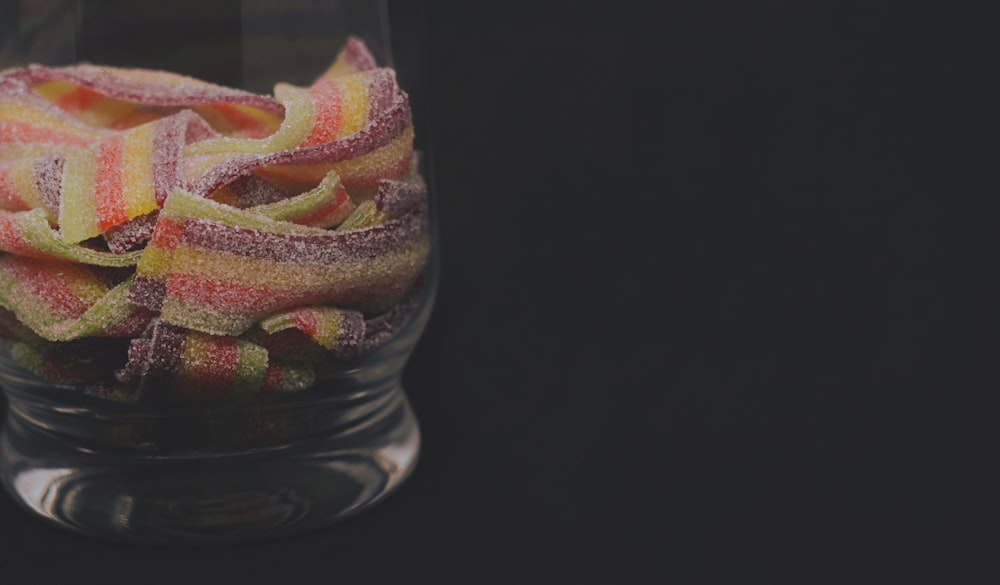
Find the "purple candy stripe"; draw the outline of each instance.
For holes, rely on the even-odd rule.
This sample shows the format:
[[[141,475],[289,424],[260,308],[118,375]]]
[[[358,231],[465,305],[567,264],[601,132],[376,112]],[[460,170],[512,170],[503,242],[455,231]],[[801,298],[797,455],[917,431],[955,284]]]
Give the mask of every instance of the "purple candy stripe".
[[[359,37],[351,36],[348,39],[343,48],[338,56],[343,62],[351,68],[357,71],[365,71],[375,69],[377,64],[372,54],[363,41]]]
[[[387,343],[393,338],[410,322],[419,306],[419,302],[424,288],[422,279],[420,279],[407,296],[389,310],[379,315],[365,321],[365,335],[361,349],[365,354]]]
[[[149,240],[155,228],[159,210],[155,210],[147,214],[136,217],[122,224],[109,228],[103,235],[110,250],[117,254],[124,253]]]
[[[145,376],[157,373],[175,373],[180,369],[186,338],[185,329],[159,321],[154,325],[150,342],[150,349],[143,372]]]
[[[153,160],[152,166],[154,193],[157,203],[162,206],[167,197],[175,188],[184,185],[184,180],[181,167],[184,146],[188,143],[219,135],[203,119],[190,110],[184,110],[160,121],[154,137],[152,154]]]
[[[288,198],[288,193],[262,178],[253,174],[248,174],[237,179],[228,185],[239,200],[241,205],[245,207],[251,207],[273,203]]]
[[[398,85],[394,70],[385,68],[373,71],[368,74],[368,87],[369,107],[368,120],[375,120],[385,115],[401,96],[402,93]]]
[[[164,280],[153,279],[137,273],[127,292],[127,300],[132,303],[153,310],[159,310],[161,307],[166,296],[167,286]]]
[[[410,211],[425,200],[427,193],[427,187],[422,179],[415,183],[386,179],[381,179],[378,184],[378,190],[374,201],[376,209],[388,219],[396,218]]]
[[[418,240],[427,230],[426,209],[422,206],[404,216],[376,226],[342,232],[330,232],[313,236],[281,234],[225,225],[201,219],[189,219],[184,221],[181,244],[202,249],[220,251],[236,255],[285,263],[308,264],[341,264],[362,261],[398,250]]]
[[[36,185],[39,191],[44,205],[53,217],[58,217],[61,197],[61,186],[65,156],[57,153],[40,157],[31,162]]]
[[[344,359],[352,358],[358,355],[362,349],[365,338],[366,322],[362,313],[350,310],[342,310],[340,314],[340,322],[337,336],[330,351],[339,358]]]
[[[43,81],[66,81],[115,99],[144,105],[181,107],[216,104],[235,104],[255,107],[278,116],[284,115],[284,108],[280,103],[269,97],[213,84],[193,78],[171,73],[155,72],[159,75],[142,80],[135,79],[129,76],[129,70],[82,63],[77,65],[51,68],[33,64],[19,70],[15,73],[18,78],[34,85]],[[175,80],[184,81],[177,85]]]
[[[278,153],[281,158],[270,164],[314,164],[339,162],[365,154],[389,143],[405,129],[412,124],[412,115],[407,95],[398,89],[392,104],[378,118],[373,118],[363,129],[356,133],[338,140],[299,149],[294,149]]]

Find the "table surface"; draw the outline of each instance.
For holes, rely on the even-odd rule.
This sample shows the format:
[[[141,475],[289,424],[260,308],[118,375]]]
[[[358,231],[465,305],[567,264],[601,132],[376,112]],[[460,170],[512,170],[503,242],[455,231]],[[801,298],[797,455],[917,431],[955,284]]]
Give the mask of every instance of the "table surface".
[[[671,3],[664,18],[607,7],[560,9],[546,3],[528,9],[442,0],[427,7],[428,106],[442,243],[442,284],[432,320],[406,371],[405,385],[422,425],[425,441],[418,469],[399,492],[359,517],[301,537],[249,546],[195,550],[150,549],[94,542],[41,525],[0,496],[0,585],[76,583],[80,580],[135,584],[188,583],[994,583],[998,484],[991,474],[997,437],[996,286],[983,266],[993,266],[992,219],[972,202],[953,203],[961,178],[945,171],[948,152],[929,166],[924,153],[961,135],[953,119],[938,115],[956,62],[941,59],[929,35],[939,20],[915,7],[902,14],[879,2],[811,8],[795,3]]]

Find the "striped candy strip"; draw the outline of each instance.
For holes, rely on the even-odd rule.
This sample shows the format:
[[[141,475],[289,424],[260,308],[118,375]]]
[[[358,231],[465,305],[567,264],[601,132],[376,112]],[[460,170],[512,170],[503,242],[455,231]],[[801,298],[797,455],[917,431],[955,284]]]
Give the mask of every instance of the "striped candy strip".
[[[302,341],[306,337],[314,344],[332,353],[335,360],[355,359],[366,355],[389,342],[409,324],[419,307],[424,289],[424,282],[419,279],[405,297],[386,311],[367,319],[361,313],[328,306],[300,307],[273,315],[262,320],[259,326],[269,337],[256,337],[258,343],[266,347],[275,355],[289,355],[296,351],[316,360],[315,351],[310,351]],[[300,332],[298,337],[291,332]]]
[[[52,68],[36,65],[10,71],[7,75],[33,88],[35,92],[66,112],[94,126],[121,129],[132,127],[175,113],[182,108],[192,109],[222,133],[248,137],[263,137],[275,132],[284,114],[280,103],[269,97],[221,86],[171,72],[78,64],[73,66]]]
[[[426,201],[427,193],[427,188],[422,178],[418,175],[409,181],[400,181],[388,179],[383,179],[379,181],[375,197],[358,205],[350,215],[337,227],[337,231],[345,231],[378,225],[402,216]]]
[[[177,191],[166,204],[153,236],[137,266],[137,276],[128,296],[134,303],[162,311],[162,318],[169,323],[216,334],[238,335],[267,314],[301,305],[332,304],[359,310],[385,310],[401,297],[424,268],[429,245],[424,207],[382,225],[340,233],[277,222],[242,210],[233,209]]]
[[[286,100],[291,96],[297,101],[286,104],[288,111],[283,129],[265,141],[243,141],[226,138],[202,141],[191,145],[186,149],[185,172],[192,193],[205,196],[255,169],[264,177],[299,185],[314,185],[331,171],[337,172],[346,189],[353,195],[352,188],[369,185],[374,174],[382,172],[384,177],[397,178],[404,174],[412,157],[412,118],[407,97],[398,86],[391,70],[380,69],[324,81],[324,85],[346,85],[356,89],[348,107],[341,103],[338,114],[334,104],[339,103],[332,97],[336,92],[317,93],[315,88],[306,89],[283,86]],[[325,107],[331,126],[316,125],[317,115]],[[361,95],[363,86],[367,99],[367,109],[362,108]],[[317,97],[331,101],[317,106],[312,100]],[[364,79],[367,85],[349,84]]]
[[[282,221],[282,216],[302,213],[300,220],[308,220],[313,211],[321,215],[331,208],[335,209],[354,205],[344,200],[335,175],[330,175],[315,189],[289,204],[276,206],[264,205],[242,210],[207,199],[200,198],[179,189],[168,199],[156,223],[151,240],[142,253],[137,266],[137,276],[129,295],[136,303],[158,310],[165,293],[165,283],[185,220],[195,218],[207,219],[227,225],[244,227],[252,229],[305,236],[323,234],[327,232]]]
[[[401,301],[386,311],[367,319],[358,313],[327,306],[302,307],[276,314],[261,321],[261,328],[249,331],[244,337],[266,348],[271,356],[286,359],[297,359],[315,362],[317,369],[330,364],[331,357],[337,362],[348,362],[365,357],[393,340],[408,326],[419,309],[425,290],[425,281],[420,279]],[[322,320],[330,318],[334,311],[355,322],[350,324],[349,344],[343,342],[339,336],[345,335],[340,329],[343,325],[324,324]],[[332,343],[327,341],[335,330]]]
[[[201,119],[188,110],[177,114],[115,134],[92,147],[67,153],[61,182],[59,223],[64,241],[74,243],[98,236],[133,219],[158,209],[172,190],[182,184],[180,160],[185,143],[215,134]]]
[[[133,336],[141,332],[153,314],[127,301],[126,296],[132,278],[111,288],[99,274],[85,267],[65,262],[46,261],[7,254],[0,257],[0,304],[7,308],[26,326],[43,338],[52,341],[66,341],[84,337],[107,336]]]
[[[150,336],[134,339],[130,345],[127,364],[115,375],[124,383],[143,383],[142,392],[160,394],[157,398],[190,403],[208,402],[260,392],[268,393],[297,391],[312,385],[315,379],[309,366],[302,363],[270,363],[267,349],[246,340],[228,336],[215,336],[158,322],[154,325]]]
[[[165,298],[161,308],[162,319],[172,323],[218,333],[239,334],[270,313],[299,305],[332,304],[354,309],[374,312],[392,305],[402,296],[423,269],[428,249],[424,217],[416,213],[384,225],[345,233],[306,237],[265,233],[198,220],[186,220],[166,282]]]
[[[337,170],[335,164],[372,153],[368,161],[374,163],[382,163],[393,158],[382,154],[399,154],[400,147],[412,139],[412,133],[405,132],[411,125],[411,115],[408,101],[403,97],[380,117],[355,134],[327,143],[305,148],[299,148],[270,153],[211,153],[185,156],[184,167],[189,190],[193,193],[205,196],[254,170],[270,179],[281,179],[293,184],[314,184],[332,170],[337,172],[343,182],[345,178],[342,170]],[[396,168],[407,168],[413,151],[403,148],[403,155]],[[358,172],[360,168],[348,167],[347,171]]]
[[[166,291],[166,281],[171,269],[174,253],[180,240],[184,222],[191,218],[203,218],[231,225],[308,235],[315,232],[309,228],[272,220],[260,214],[238,209],[190,194],[181,189],[168,198],[157,220],[151,239],[142,252],[138,262],[136,277],[129,292],[129,299],[137,304],[156,310],[160,310]]]
[[[320,98],[316,100],[322,131],[316,131],[301,145],[302,151],[288,161],[269,164],[259,171],[262,176],[292,183],[312,184],[320,177],[332,171],[338,173],[346,189],[356,198],[371,198],[379,178],[402,178],[412,159],[414,137],[408,107],[403,112],[402,104],[408,104],[405,94],[399,89],[391,70],[378,69],[361,72],[369,77],[367,121],[363,127],[356,124],[348,126],[349,132],[338,132],[338,113],[330,97],[338,85],[359,77],[357,73],[339,77],[321,77],[309,90]],[[338,140],[359,134],[363,130],[373,135],[379,134],[371,130],[381,127],[391,130],[393,136],[382,136],[384,142],[372,142],[367,150],[355,152],[347,159],[340,159],[337,153]],[[346,119],[361,119],[356,114]],[[360,107],[353,110],[360,113]]]
[[[275,85],[275,98],[285,107],[285,116],[277,132],[262,139],[247,139],[224,137],[191,145],[186,152],[190,155],[218,152],[237,153],[269,153],[326,143],[358,132],[371,120],[377,118],[391,101],[395,86],[395,75],[390,69],[378,69],[336,77],[324,77],[308,88],[282,83]]]
[[[296,329],[310,337],[312,341],[329,351],[338,358],[348,359],[357,355],[360,351],[365,334],[365,321],[362,313],[329,306],[313,306],[309,307],[299,307],[272,315],[262,320],[259,325],[265,332],[272,335],[284,330]]]
[[[216,152],[272,153],[281,150],[324,143],[359,131],[370,119],[378,116],[395,84],[394,72],[389,69],[376,69],[374,59],[362,41],[356,37],[350,37],[331,67],[308,88],[282,83],[277,84],[274,89],[275,97],[284,108],[284,117],[278,130],[264,139],[254,140],[224,138],[190,146],[187,154],[200,154]]]
[[[414,132],[412,126],[407,126],[389,142],[371,151],[343,161],[321,164],[279,164],[262,167],[257,172],[262,176],[292,184],[314,184],[317,178],[331,172],[337,172],[347,190],[356,199],[370,199],[376,190],[378,181],[385,178],[394,179],[402,178],[410,165],[413,153]]]

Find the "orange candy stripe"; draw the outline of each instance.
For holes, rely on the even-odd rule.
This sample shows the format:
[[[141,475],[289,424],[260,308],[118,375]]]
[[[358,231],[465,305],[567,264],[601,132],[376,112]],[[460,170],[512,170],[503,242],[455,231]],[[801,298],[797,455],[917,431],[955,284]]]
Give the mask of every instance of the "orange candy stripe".
[[[13,121],[0,121],[7,142],[17,142],[26,143],[31,142],[51,144],[59,144],[69,146],[85,146],[92,141],[78,135],[28,123]]]
[[[169,251],[174,250],[179,242],[183,231],[183,224],[168,217],[161,215],[157,221],[156,226],[149,245]]]
[[[300,311],[296,311],[294,315],[294,322],[296,327],[305,333],[310,336],[314,336],[318,329],[318,325],[315,313],[308,310],[304,310]]]
[[[124,223],[128,220],[122,187],[124,135],[116,134],[99,145],[96,161],[95,210],[98,228],[102,233],[111,227]]]
[[[98,93],[83,87],[75,87],[60,96],[55,102],[58,107],[70,113],[77,113],[91,108],[95,104],[108,98]]]
[[[343,121],[343,106],[340,88],[334,79],[324,79],[319,81],[309,89],[310,97],[312,98],[315,110],[313,127],[310,133],[300,146],[305,147],[332,141],[337,138]]]

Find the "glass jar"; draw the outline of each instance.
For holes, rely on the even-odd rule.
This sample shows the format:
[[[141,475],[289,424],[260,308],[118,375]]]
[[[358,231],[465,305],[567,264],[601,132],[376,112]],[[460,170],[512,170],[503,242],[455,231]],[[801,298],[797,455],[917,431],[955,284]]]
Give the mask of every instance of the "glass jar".
[[[22,506],[51,523],[94,537],[140,543],[188,545],[258,541],[315,529],[366,509],[396,489],[412,472],[420,447],[420,431],[401,384],[402,371],[429,318],[437,283],[438,260],[425,131],[408,95],[421,99],[416,19],[391,25],[407,45],[393,47],[387,4],[376,0],[206,0],[196,3],[167,2],[19,0],[0,7],[0,361],[0,382],[9,405],[0,440],[0,471],[6,491]]]

